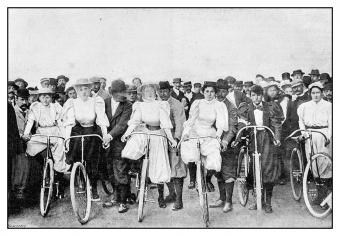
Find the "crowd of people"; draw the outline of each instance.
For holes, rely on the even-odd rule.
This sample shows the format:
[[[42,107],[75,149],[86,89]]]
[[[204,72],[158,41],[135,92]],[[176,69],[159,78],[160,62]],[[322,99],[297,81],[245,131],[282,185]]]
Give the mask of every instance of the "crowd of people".
[[[215,175],[220,196],[209,207],[221,207],[225,213],[231,211],[239,148],[234,145],[237,132],[246,125],[265,125],[274,131],[276,141],[275,145],[267,130],[258,130],[257,142],[262,161],[264,208],[266,213],[273,212],[271,201],[274,185],[285,184],[288,179],[286,162],[295,143],[284,142],[285,138],[296,129],[317,129],[325,134],[332,141],[332,79],[328,73],[321,73],[314,68],[308,76],[301,70],[295,70],[292,74],[285,72],[280,80],[258,74],[253,80],[244,82],[238,80],[231,76],[201,83],[184,82],[181,78],[174,78],[171,85],[169,81],[143,84],[141,78],[134,78],[131,84],[127,84],[121,79],[113,80],[106,90],[106,78],[100,77],[77,79],[72,86],[67,86],[70,78],[61,75],[56,78],[42,78],[39,85],[30,87],[24,79],[20,78],[8,82],[8,192],[10,205],[13,209],[20,208],[40,187],[43,154],[46,148],[46,140],[33,134],[55,135],[66,138],[77,135],[98,134],[102,137],[105,145],[111,144],[108,149],[103,149],[99,139],[93,138],[85,138],[84,157],[90,181],[93,201],[100,201],[97,185],[98,180],[104,177],[112,183],[115,192],[110,200],[103,202],[103,207],[119,206],[118,212],[123,213],[129,210],[129,204],[135,204],[136,198],[130,187],[133,176],[140,171],[142,157],[148,152],[149,160],[148,181],[157,184],[159,207],[164,208],[170,203],[174,203],[171,210],[181,210],[183,206],[182,194],[184,185],[184,180],[188,175],[188,189],[196,189],[196,162],[201,154],[204,158],[204,164],[207,170],[207,183],[208,191],[216,191],[211,179]],[[66,184],[64,174],[69,172],[82,153],[80,139],[70,139],[69,151],[65,153],[63,140],[51,138],[51,148],[57,180],[60,186],[59,197],[63,197]],[[321,136],[316,135],[313,139],[314,150],[325,152],[331,155],[331,144],[325,146]],[[199,137],[200,149],[197,152],[197,140],[188,138]],[[135,131],[151,134],[149,142],[147,136]],[[168,188],[169,195],[164,196],[164,187]],[[257,209],[255,202],[249,209]]]

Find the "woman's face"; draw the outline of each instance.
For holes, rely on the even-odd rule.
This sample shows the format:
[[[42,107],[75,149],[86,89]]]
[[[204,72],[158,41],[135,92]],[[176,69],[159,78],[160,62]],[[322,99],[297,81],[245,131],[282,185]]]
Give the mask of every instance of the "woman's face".
[[[52,99],[53,98],[49,95],[47,94],[43,94],[39,96],[39,99],[41,103],[45,106],[47,106],[51,103]]]
[[[293,91],[291,87],[287,87],[284,89],[284,93],[289,95],[293,95]]]
[[[204,91],[204,96],[207,101],[210,101],[214,99],[215,97],[215,93],[216,95],[214,88],[212,87],[206,87]]]
[[[146,87],[144,90],[143,95],[143,99],[152,100],[156,99],[156,93],[154,89],[155,88],[150,87]]]
[[[86,100],[89,96],[90,98],[90,94],[91,90],[90,86],[79,86],[79,88],[78,86],[76,90],[77,92],[77,96],[79,96],[82,100]]]
[[[312,88],[310,93],[311,93],[312,100],[315,102],[319,102],[322,98],[322,93],[320,89],[316,87],[315,87],[313,88]]]

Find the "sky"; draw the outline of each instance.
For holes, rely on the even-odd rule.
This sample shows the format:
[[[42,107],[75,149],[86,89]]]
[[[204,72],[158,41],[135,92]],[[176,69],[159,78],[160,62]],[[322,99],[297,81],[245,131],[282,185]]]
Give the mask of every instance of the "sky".
[[[153,81],[167,80],[171,82],[174,77],[181,77],[183,81],[212,81],[230,76],[243,81],[253,80],[256,74],[262,74],[267,77],[272,76],[280,80],[282,72],[291,72],[296,69],[301,69],[308,74],[312,68],[332,74],[332,18],[330,9],[194,9],[9,9],[9,36],[8,49],[9,81],[21,77],[28,81],[30,85],[37,85],[42,77],[56,77],[62,74],[68,76],[71,80],[70,85],[78,78],[97,76],[105,76],[109,81],[120,78],[129,83],[135,77],[139,77],[144,81]]]

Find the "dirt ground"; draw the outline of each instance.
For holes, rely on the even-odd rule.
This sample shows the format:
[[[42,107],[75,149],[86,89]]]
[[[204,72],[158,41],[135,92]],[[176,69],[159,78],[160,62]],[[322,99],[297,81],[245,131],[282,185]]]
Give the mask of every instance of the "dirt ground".
[[[132,205],[127,213],[123,214],[118,213],[118,207],[108,208],[102,208],[102,202],[92,202],[90,221],[86,225],[81,225],[77,220],[72,209],[70,197],[68,191],[65,198],[52,203],[49,215],[43,218],[40,214],[38,204],[23,209],[18,213],[9,216],[8,221],[8,227],[45,227],[62,228],[66,227],[71,228],[76,227],[85,228],[89,227],[94,228],[102,228],[107,227],[111,228],[164,227],[191,227],[195,228],[204,227],[202,216],[199,206],[199,201],[197,191],[187,189],[188,181],[188,177],[185,182],[183,197],[184,205],[184,209],[179,211],[171,211],[172,204],[163,209],[159,208],[157,202],[157,189],[152,190],[148,198],[155,199],[155,203],[148,202],[145,209],[145,217],[142,223],[137,222],[137,205]],[[247,206],[243,207],[239,204],[235,192],[233,199],[233,211],[228,213],[223,213],[221,208],[210,209],[210,227],[221,228],[273,227],[326,228],[332,227],[332,214],[323,219],[317,219],[310,215],[304,203],[303,198],[299,203],[292,199],[289,182],[286,186],[275,186],[273,196],[273,214],[258,213],[255,211],[249,211]],[[209,194],[209,201],[211,202],[218,198],[218,190]],[[105,194],[101,189],[100,194],[102,199],[106,198]],[[215,179],[212,180],[217,189]]]

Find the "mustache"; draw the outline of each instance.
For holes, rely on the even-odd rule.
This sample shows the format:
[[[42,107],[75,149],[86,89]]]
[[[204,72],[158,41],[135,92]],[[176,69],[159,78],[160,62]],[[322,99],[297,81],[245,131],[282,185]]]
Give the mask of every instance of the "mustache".
[[[24,104],[19,107],[24,110],[28,109],[28,105],[26,104]]]

